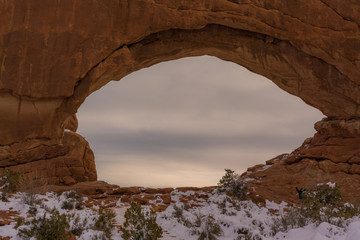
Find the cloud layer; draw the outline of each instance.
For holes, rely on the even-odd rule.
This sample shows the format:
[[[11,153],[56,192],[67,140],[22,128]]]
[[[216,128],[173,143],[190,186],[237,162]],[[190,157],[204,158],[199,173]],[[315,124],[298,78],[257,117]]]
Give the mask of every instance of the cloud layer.
[[[246,168],[265,161],[282,153],[291,151],[300,145],[304,139],[314,134],[313,124],[324,116],[319,111],[307,105],[298,98],[286,93],[264,77],[257,75],[238,65],[207,56],[182,59],[159,64],[136,72],[117,82],[112,82],[90,96],[79,110],[79,133],[86,137],[95,153],[99,179],[125,186],[135,185],[150,186],[196,186],[215,185],[224,172],[224,168],[230,168],[242,173]]]

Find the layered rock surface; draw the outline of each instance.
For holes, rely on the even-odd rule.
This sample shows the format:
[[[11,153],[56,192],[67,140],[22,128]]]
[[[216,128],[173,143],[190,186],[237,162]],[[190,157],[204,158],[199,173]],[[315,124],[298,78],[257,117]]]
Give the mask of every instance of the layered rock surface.
[[[284,90],[299,97],[307,103],[317,108],[330,118],[338,120],[359,119],[360,89],[360,2],[352,0],[344,4],[339,0],[299,0],[295,1],[279,0],[207,0],[203,1],[183,0],[72,0],[68,1],[36,0],[21,0],[17,1],[0,1],[0,168],[22,169],[30,175],[37,169],[42,169],[36,178],[51,184],[70,183],[96,178],[96,171],[90,148],[79,135],[64,132],[65,128],[76,132],[77,125],[76,114],[77,110],[86,97],[112,80],[118,80],[134,71],[160,62],[188,56],[210,55],[234,62],[268,78]],[[357,176],[357,154],[353,140],[345,139],[341,130],[332,132],[335,137],[312,139],[312,149],[302,152],[306,157],[288,164],[287,169],[303,164],[316,171],[312,164],[336,164],[335,168],[351,164],[350,169],[343,172],[349,176]],[[347,131],[355,138],[357,131],[352,132],[350,124]],[[345,149],[351,150],[340,157],[339,152],[345,153]],[[328,133],[318,132],[322,137]],[[346,158],[352,160],[341,162]],[[318,175],[322,173],[319,166]]]
[[[356,120],[331,120],[325,119],[315,124],[317,132],[313,138],[309,138],[304,141],[303,145],[289,154],[283,154],[271,160],[267,161],[265,165],[258,165],[250,168],[241,176],[248,182],[252,197],[261,201],[267,199],[279,202],[283,201],[294,202],[299,202],[295,187],[301,188],[310,189],[320,183],[326,183],[330,182],[338,184],[345,200],[358,203],[360,196],[360,151],[359,147],[360,141],[360,121]]]
[[[24,178],[29,187],[41,186],[51,184],[71,185],[77,182],[86,181],[92,181],[97,179],[96,169],[94,161],[94,155],[87,141],[81,136],[73,132],[65,132],[61,143],[54,142],[49,140],[48,141],[35,139],[13,144],[9,146],[0,146],[0,174],[6,169],[24,173]]]

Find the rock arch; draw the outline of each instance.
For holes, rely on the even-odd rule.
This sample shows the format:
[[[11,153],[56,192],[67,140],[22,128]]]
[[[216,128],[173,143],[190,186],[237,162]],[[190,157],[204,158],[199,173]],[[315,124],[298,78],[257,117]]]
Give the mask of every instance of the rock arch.
[[[77,181],[96,180],[96,172],[91,150],[85,140],[74,132],[77,128],[76,111],[87,96],[112,80],[117,80],[132,72],[159,62],[188,56],[211,55],[240,64],[254,72],[267,77],[284,90],[299,97],[309,104],[321,110],[329,119],[316,125],[318,133],[313,140],[308,140],[300,158],[296,157],[286,164],[295,164],[307,159],[314,165],[330,161],[324,171],[329,175],[329,164],[346,164],[342,167],[335,165],[333,171],[349,174],[360,173],[358,153],[355,148],[358,138],[360,91],[360,30],[359,3],[352,1],[345,6],[340,0],[300,0],[296,1],[216,0],[114,0],[108,1],[92,0],[46,1],[40,0],[0,1],[0,50],[0,110],[0,168],[22,169],[38,181],[53,184],[71,184]],[[319,179],[323,179],[324,174],[318,173]],[[337,153],[347,151],[346,156]],[[330,138],[338,142],[327,142]]]

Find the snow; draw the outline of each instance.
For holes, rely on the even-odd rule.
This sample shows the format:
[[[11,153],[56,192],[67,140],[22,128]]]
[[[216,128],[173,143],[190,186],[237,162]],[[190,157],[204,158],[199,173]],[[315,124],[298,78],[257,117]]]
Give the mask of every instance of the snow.
[[[286,208],[288,204],[287,203],[283,201],[279,204],[275,203],[276,202],[266,200],[266,208],[269,209],[275,210],[282,211],[282,210],[285,206]]]
[[[272,166],[273,165],[265,165],[262,167],[263,168],[258,171],[264,171]]]
[[[335,188],[336,184],[337,183],[333,183],[329,182],[325,184],[332,188]]]
[[[195,220],[196,216],[200,216],[214,218],[214,221],[220,224],[224,234],[218,239],[230,240],[237,239],[239,230],[244,232],[248,231],[253,237],[257,235],[264,240],[280,239],[299,240],[321,240],[325,239],[344,240],[360,240],[360,222],[358,216],[346,221],[350,223],[343,228],[332,225],[328,223],[322,223],[318,226],[311,224],[302,228],[293,229],[285,233],[279,232],[273,237],[271,233],[271,225],[274,219],[279,217],[285,207],[288,207],[288,204],[284,202],[278,204],[268,201],[266,203],[266,207],[259,206],[250,201],[242,201],[239,206],[235,206],[231,203],[226,201],[226,196],[215,194],[210,197],[208,201],[199,207],[187,210],[183,209],[183,216],[191,222]],[[198,236],[192,234],[192,229],[185,227],[183,223],[174,217],[174,206],[182,207],[180,203],[175,203],[164,212],[159,214],[158,221],[161,226],[180,239],[198,239]],[[224,210],[219,209],[219,203],[223,203],[225,201]],[[277,210],[278,214],[273,214],[268,210]]]
[[[347,228],[342,228],[332,225],[328,223],[321,223],[317,228],[313,224],[303,228],[293,229],[286,233],[279,233],[273,237],[275,239],[298,240],[360,240],[360,221],[352,219],[354,220]]]
[[[353,240],[360,239],[360,221],[355,221],[357,222],[353,222],[349,225],[348,229],[348,233],[345,239],[346,240]]]
[[[317,228],[313,225],[308,226],[304,228],[293,229],[291,230],[287,233],[286,234],[282,233],[276,235],[275,238],[278,237],[278,239],[285,238],[283,239],[294,240],[319,240],[340,239],[344,233],[340,228],[327,223],[321,223]]]
[[[84,240],[95,239],[99,239],[97,238],[101,239],[102,233],[102,232],[90,229],[89,229],[85,231],[84,231],[79,238],[76,239],[80,240]]]
[[[289,208],[288,204],[284,202],[278,204],[274,202],[266,201],[265,206],[261,206],[249,201],[234,201],[226,195],[215,191],[211,193],[189,191],[185,192],[180,192],[175,190],[171,193],[172,203],[164,212],[158,213],[157,218],[157,223],[164,229],[164,240],[176,239],[197,240],[200,232],[209,232],[210,222],[219,226],[223,233],[217,238],[222,240],[247,239],[252,236],[250,239],[275,240],[277,239],[296,240],[360,240],[360,220],[359,216],[354,217],[344,221],[341,227],[324,222],[318,225],[314,224],[310,224],[304,227],[291,229],[287,232],[278,232],[274,237],[272,233],[272,225],[275,219],[279,219],[283,213],[285,209]],[[45,195],[35,195],[36,199],[40,199],[41,203],[35,203],[37,211],[35,216],[31,217],[28,213],[30,206],[23,201],[27,198],[26,193],[18,193],[9,197],[8,202],[0,201],[0,211],[17,211],[18,215],[12,218],[22,217],[29,221],[35,217],[41,217],[50,209],[56,209],[62,214],[67,214],[73,216],[70,221],[71,226],[75,225],[75,218],[78,218],[78,224],[82,224],[85,230],[75,239],[82,240],[92,239],[95,237],[101,237],[104,232],[92,230],[91,226],[94,222],[98,214],[96,210],[101,207],[95,205],[90,208],[68,210],[60,208],[67,199],[64,194],[59,196],[54,193],[48,193]],[[30,227],[24,224],[15,230],[16,220],[9,225],[0,226],[0,236],[9,237],[13,240],[20,240],[21,238],[17,236],[18,229]],[[125,220],[124,213],[129,206],[118,201],[113,209],[116,214],[115,222],[117,226],[123,224]],[[196,194],[207,195],[207,198],[196,200],[190,200],[186,203],[181,202],[181,198],[188,197],[194,198]],[[121,234],[115,226],[112,231],[112,238],[116,240],[121,240]],[[326,183],[331,187],[334,183]]]
[[[250,177],[244,179],[245,182],[255,181],[257,179],[253,178],[248,178]]]

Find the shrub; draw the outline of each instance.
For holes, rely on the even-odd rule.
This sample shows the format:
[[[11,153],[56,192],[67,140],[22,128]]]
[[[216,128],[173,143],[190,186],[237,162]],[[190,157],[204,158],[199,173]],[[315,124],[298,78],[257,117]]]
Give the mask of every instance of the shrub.
[[[141,209],[141,205],[131,201],[131,205],[125,213],[125,220],[124,224],[119,228],[122,233],[122,237],[126,240],[135,240],[150,239],[154,240],[158,239],[162,237],[162,229],[156,222],[156,213],[153,211],[144,211]]]
[[[67,199],[68,200],[63,201],[62,205],[62,209],[66,209],[71,210],[75,208],[75,209],[80,210],[84,208],[83,199],[81,195],[75,191],[71,191],[64,193],[64,194]]]
[[[359,216],[360,214],[360,209],[358,205],[348,204],[350,203],[346,203],[344,204],[338,208],[337,216],[346,219],[351,218],[355,216]]]
[[[185,217],[183,214],[183,212],[186,207],[186,205],[185,205],[182,207],[178,207],[177,205],[173,205],[174,210],[173,215],[177,220],[180,223],[185,224],[183,225],[189,228],[192,227],[192,223],[187,219]]]
[[[221,214],[225,214],[229,216],[233,216],[236,215],[236,212],[231,210],[231,207],[235,208],[235,210],[239,211],[240,209],[240,205],[236,199],[233,199],[227,196],[221,201],[215,202],[220,210],[221,210]]]
[[[236,233],[238,234],[237,238],[234,240],[262,240],[262,239],[258,234],[254,234],[249,231],[249,229],[243,227],[238,229],[237,229]]]
[[[200,228],[202,224],[203,220],[203,216],[200,215],[200,213],[196,213],[195,216],[195,220],[193,224],[192,223],[193,227]],[[193,234],[196,234],[196,230],[193,229]]]
[[[302,202],[301,213],[306,217],[319,224],[320,223],[325,221],[334,224],[337,222],[332,219],[339,218],[343,218],[345,219],[350,218],[359,214],[359,208],[353,205],[349,204],[345,204],[342,199],[341,193],[339,188],[335,183],[334,185],[327,183],[329,184],[319,184],[313,189],[304,193],[304,196]]]
[[[41,205],[42,201],[41,199],[38,199],[34,193],[30,192],[31,193],[23,193],[22,196],[22,202],[25,204],[29,205],[29,209],[27,213],[32,216],[35,216],[37,214],[38,210],[36,206],[37,204],[40,205]]]
[[[107,240],[109,239],[105,236],[104,232],[100,232],[102,231],[93,233],[92,238],[91,236],[91,240]]]
[[[223,233],[223,232],[220,226],[214,219],[212,216],[202,216],[198,215],[194,225],[197,227],[193,229],[192,234],[196,235],[200,235],[199,236],[198,240],[217,240]]]
[[[32,216],[35,216],[37,214],[38,210],[35,206],[30,206],[30,207],[27,213]]]
[[[240,235],[234,240],[262,240],[262,237],[257,234],[252,234],[250,233],[246,235]]]
[[[30,192],[31,193],[23,193],[22,197],[22,201],[25,205],[26,204],[30,206],[34,206],[34,205],[38,204],[40,205],[42,201],[40,200],[42,199],[38,199],[34,193]]]
[[[71,233],[77,236],[80,236],[84,230],[85,230],[88,223],[88,221],[86,217],[83,221],[80,221],[80,217],[78,216],[77,216],[74,218],[75,215],[70,216],[74,219],[71,225],[71,230],[70,228]]]
[[[178,219],[181,219],[183,216],[183,208],[176,206],[178,205],[173,205],[174,213],[173,211],[173,216]]]
[[[22,224],[23,226],[24,219],[20,217],[18,217],[16,221],[16,224],[14,228],[16,229],[20,227]]]
[[[227,169],[225,169],[225,175],[219,181],[218,185],[218,189],[220,192],[224,192],[228,195],[234,197],[235,197],[241,200],[245,200],[247,192],[247,187],[246,182],[241,179],[240,175],[236,174],[233,170]]]
[[[1,201],[6,202],[8,201],[8,194],[5,192],[1,192],[0,195],[1,193],[0,197]]]
[[[299,208],[292,208],[278,219],[274,219],[272,227],[272,231],[274,235],[280,231],[285,232],[291,229],[305,226],[310,223],[320,224],[322,222],[327,222],[336,225],[341,226],[342,222],[341,219],[347,219],[359,215],[360,211],[359,207],[343,202],[339,187],[335,184],[319,184],[314,188],[304,192],[301,207]]]
[[[310,191],[304,191],[303,196],[302,203],[307,206],[314,206],[331,205],[335,205],[342,202],[342,198],[341,193],[339,187],[335,184],[336,185],[326,184],[318,184],[314,189],[310,189]]]
[[[223,201],[217,202],[218,207],[221,211],[221,214],[226,214],[227,212],[227,204],[226,197]]]
[[[99,209],[98,211],[98,215],[95,220],[95,223],[93,229],[95,230],[104,232],[104,235],[109,239],[111,239],[111,233],[112,229],[114,226],[114,219],[116,216],[115,212],[113,210],[109,209]]]
[[[72,234],[68,232],[69,226],[66,215],[64,214],[60,215],[60,214],[57,210],[53,210],[50,217],[48,219],[45,212],[43,217],[38,218],[31,220],[31,228],[29,229],[24,228],[19,230],[18,235],[23,239],[29,239],[34,237],[38,240],[50,240],[48,239],[57,240],[67,240]]]
[[[13,193],[17,191],[23,182],[23,173],[19,172],[16,172],[9,169],[6,169],[1,176],[1,183],[3,187],[3,190],[7,191],[5,192]]]
[[[278,219],[274,219],[272,224],[271,226],[272,234],[274,235],[279,232],[286,232],[291,229],[307,226],[306,225],[311,221],[296,207],[292,208],[291,208],[286,212],[279,218]]]

